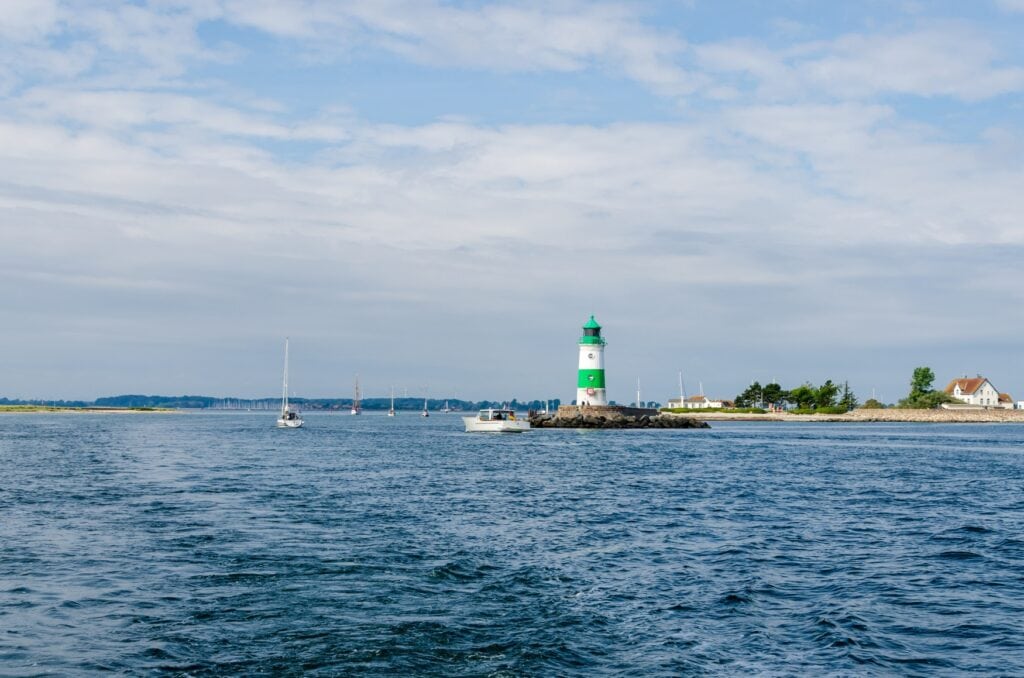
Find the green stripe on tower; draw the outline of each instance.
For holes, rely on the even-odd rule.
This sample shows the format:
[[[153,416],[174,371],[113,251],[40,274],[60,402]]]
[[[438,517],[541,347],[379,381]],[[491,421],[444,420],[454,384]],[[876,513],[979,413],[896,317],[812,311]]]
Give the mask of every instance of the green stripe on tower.
[[[601,389],[605,388],[605,378],[603,369],[580,369],[578,372],[578,388],[590,388]]]

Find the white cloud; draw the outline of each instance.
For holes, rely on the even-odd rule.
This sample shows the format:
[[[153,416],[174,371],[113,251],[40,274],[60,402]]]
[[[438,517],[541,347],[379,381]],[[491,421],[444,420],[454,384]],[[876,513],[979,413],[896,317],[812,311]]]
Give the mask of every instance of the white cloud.
[[[1024,68],[1012,65],[1000,65],[998,52],[986,37],[968,25],[947,23],[928,26],[898,33],[847,34],[829,42],[810,42],[773,50],[752,41],[726,41],[697,47],[700,63],[710,70],[722,73],[741,73],[754,79],[759,97],[779,100],[828,96],[846,99],[866,99],[891,93],[928,97],[942,96],[972,102],[1024,90]]]
[[[1024,0],[995,0],[998,7],[1010,12],[1024,12]]]
[[[57,0],[6,0],[0,4],[0,37],[12,42],[27,42],[39,39],[53,31],[56,27],[59,17]]]
[[[109,340],[115,331],[144,341],[195,341],[197,325],[229,346],[241,337],[281,335],[289,324],[305,326],[327,344],[344,335],[358,351],[360,326],[396,356],[403,344],[379,337],[403,330],[389,315],[471,326],[457,309],[477,308],[480,298],[501,298],[501,309],[481,309],[476,333],[498,314],[530,317],[530,331],[556,323],[551,298],[565,308],[603,302],[676,332],[700,318],[709,341],[728,342],[735,327],[824,346],[839,326],[851,342],[880,345],[867,329],[881,323],[906,342],[938,334],[949,311],[922,310],[920,291],[892,289],[924,278],[960,310],[984,309],[945,284],[940,253],[966,248],[993,251],[1024,247],[1022,134],[1011,125],[961,142],[878,99],[892,93],[974,102],[1021,89],[1020,75],[979,32],[948,24],[846,36],[774,49],[749,38],[693,47],[674,33],[644,24],[629,5],[382,3],[195,2],[44,4],[38,17],[4,7],[22,38],[0,58],[8,91],[0,116],[0,269],[9,289],[32,290],[0,309],[0,323],[27,335],[63,331]],[[710,97],[674,121],[597,124],[490,124],[455,118],[419,125],[391,125],[360,118],[339,102],[304,117],[262,93],[195,80],[191,66],[239,52],[202,43],[196,30],[209,19],[247,27],[323,58],[357,59],[381,51],[432,67],[502,71],[599,71],[633,79],[668,97]],[[994,335],[1020,334],[1012,320],[1000,316]],[[920,250],[932,253],[916,267],[895,260]]]
[[[699,79],[678,65],[688,46],[676,36],[644,26],[633,9],[618,5],[573,2],[541,3],[487,3],[469,8],[440,3],[403,0],[339,3],[312,0],[290,7],[264,2],[227,2],[225,18],[237,24],[252,26],[281,37],[316,41],[313,47],[321,51],[347,53],[366,45],[384,49],[413,61],[434,66],[505,71],[576,71],[598,67],[629,76],[667,95],[682,95],[693,91]]]
[[[984,37],[964,26],[925,29],[902,35],[849,35],[837,40],[821,58],[808,60],[799,65],[803,76],[813,85],[842,96],[861,97],[890,92],[923,96],[946,96],[974,101],[1024,89],[1024,68],[997,66],[997,53]]]

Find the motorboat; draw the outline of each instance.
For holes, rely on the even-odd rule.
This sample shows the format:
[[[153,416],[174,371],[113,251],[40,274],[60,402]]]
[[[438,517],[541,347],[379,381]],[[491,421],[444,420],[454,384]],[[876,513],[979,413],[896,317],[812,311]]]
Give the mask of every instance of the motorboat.
[[[525,418],[520,418],[513,410],[488,408],[480,411],[476,417],[463,417],[466,432],[522,432],[530,429],[529,421]]]

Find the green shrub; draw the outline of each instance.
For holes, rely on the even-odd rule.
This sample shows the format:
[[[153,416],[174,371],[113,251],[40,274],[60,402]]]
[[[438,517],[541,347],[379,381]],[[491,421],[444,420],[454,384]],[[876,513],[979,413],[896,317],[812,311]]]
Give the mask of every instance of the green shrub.
[[[898,403],[897,408],[902,409],[934,409],[939,408],[942,403],[957,403],[961,402],[942,391],[932,391],[914,396],[909,396]]]
[[[815,409],[811,408],[800,408],[789,410],[789,413],[800,415],[827,414],[830,415],[845,414],[849,411],[845,407],[839,406],[830,406],[828,407],[820,407]]]
[[[873,398],[868,400],[862,405],[862,409],[884,409],[885,406],[879,401]]]

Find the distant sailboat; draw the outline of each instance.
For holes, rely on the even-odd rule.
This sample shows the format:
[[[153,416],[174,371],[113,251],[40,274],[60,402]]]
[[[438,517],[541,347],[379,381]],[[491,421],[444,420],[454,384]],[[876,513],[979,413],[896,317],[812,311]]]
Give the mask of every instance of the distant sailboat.
[[[361,397],[358,374],[356,375],[355,380],[353,403],[351,409],[351,415],[361,415]]]
[[[429,417],[428,404],[428,400],[426,396],[425,395],[423,407],[423,411],[421,412],[421,416],[424,417]]]
[[[446,399],[444,406],[439,410],[443,413],[449,413],[453,410],[449,407],[449,403]]]
[[[289,342],[286,337],[284,369],[283,382],[282,406],[280,416],[277,421],[277,427],[286,428],[297,428],[302,426],[304,422],[296,409],[288,403],[288,368]]]
[[[396,413],[394,403],[394,389],[392,386],[391,391],[391,402],[389,410],[387,414],[388,417],[392,417],[396,416]]]

